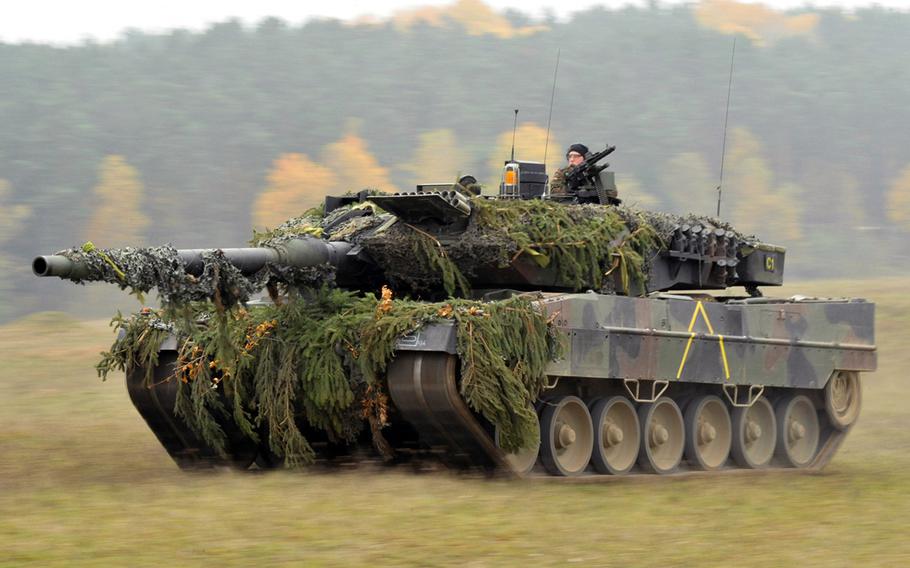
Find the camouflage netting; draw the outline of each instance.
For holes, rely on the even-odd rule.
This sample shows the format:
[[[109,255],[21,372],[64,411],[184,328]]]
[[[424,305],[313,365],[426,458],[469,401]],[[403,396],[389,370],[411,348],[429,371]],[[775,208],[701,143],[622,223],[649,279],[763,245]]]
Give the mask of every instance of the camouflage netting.
[[[351,207],[335,210],[323,220],[315,210],[291,220],[264,236],[258,234],[252,244],[262,246],[304,235],[320,235],[332,241],[345,240],[362,246],[394,286],[418,292],[444,289],[448,295],[469,295],[471,279],[490,266],[504,268],[523,255],[531,257],[540,268],[554,268],[560,279],[574,289],[604,289],[605,275],[617,269],[623,274],[626,292],[630,280],[641,282],[647,270],[647,258],[660,250],[661,242],[658,234],[643,216],[628,213],[622,216],[615,207],[589,205],[568,207],[548,201],[503,201],[475,198],[471,201],[473,210],[464,232],[436,235],[400,220],[374,214],[382,211],[367,204],[359,205],[362,216],[344,219],[352,213]]]
[[[99,374],[105,377],[112,371],[145,366],[150,380],[160,342],[171,332],[180,338],[177,374],[169,380],[180,381],[176,411],[204,441],[222,452],[225,447],[225,425],[230,424],[255,441],[266,431],[270,449],[290,465],[311,463],[315,453],[303,433],[302,425],[325,432],[331,441],[353,441],[365,425],[372,431],[375,447],[388,455],[389,449],[380,432],[387,420],[389,403],[384,375],[398,338],[431,322],[452,321],[457,328],[457,347],[461,361],[460,391],[469,406],[501,429],[501,444],[507,451],[530,446],[539,441],[539,429],[532,404],[544,386],[546,364],[560,355],[560,345],[546,319],[525,296],[489,303],[461,300],[439,303],[392,301],[390,293],[381,299],[326,288],[280,306],[259,306],[222,313],[213,310],[211,304],[193,304],[193,320],[169,319],[165,311],[113,320],[124,333],[98,365]]]
[[[576,290],[594,289],[601,292],[640,293],[645,292],[650,260],[667,246],[676,228],[684,225],[720,228],[733,232],[742,240],[747,239],[728,224],[710,217],[673,215],[621,207],[594,205],[565,205],[544,200],[510,201],[473,198],[472,213],[463,231],[434,233],[387,216],[369,203],[335,210],[323,219],[319,211],[314,210],[279,227],[253,244],[266,245],[303,235],[318,235],[333,241],[344,240],[361,245],[395,287],[421,293],[443,290],[449,295],[469,295],[471,281],[491,267],[504,268],[524,257],[532,259],[540,269],[553,270],[566,288]]]

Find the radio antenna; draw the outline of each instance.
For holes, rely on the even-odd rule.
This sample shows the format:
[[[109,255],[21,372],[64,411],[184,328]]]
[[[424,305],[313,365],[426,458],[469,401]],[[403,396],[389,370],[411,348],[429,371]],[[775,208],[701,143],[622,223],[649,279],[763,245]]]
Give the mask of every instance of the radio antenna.
[[[511,156],[510,161],[514,163],[515,145],[515,135],[517,127],[517,118],[519,110],[519,109],[515,108],[514,112],[513,134],[511,152]]]
[[[725,114],[720,172],[719,182],[717,188],[717,216],[720,216],[721,209],[722,187],[724,167],[727,129],[733,79],[736,37],[734,37],[731,59],[728,88],[728,93]]]
[[[543,162],[545,168],[547,155],[549,137],[551,121],[555,97],[555,93],[557,81],[558,67],[559,66],[560,54],[561,49],[558,47],[556,63],[554,71],[554,75],[548,119]]]

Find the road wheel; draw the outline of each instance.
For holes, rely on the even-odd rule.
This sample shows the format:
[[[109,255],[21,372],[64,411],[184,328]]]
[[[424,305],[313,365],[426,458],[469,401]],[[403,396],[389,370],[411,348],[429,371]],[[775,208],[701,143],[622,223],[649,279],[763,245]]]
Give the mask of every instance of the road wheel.
[[[642,434],[638,461],[639,465],[646,470],[661,474],[666,474],[675,471],[681,460],[684,448],[685,428],[683,418],[679,408],[673,400],[667,397],[661,397],[654,402],[641,405],[638,411]]]
[[[776,409],[777,417],[777,446],[776,453],[787,465],[798,468],[802,468],[810,465],[817,451],[820,434],[820,429],[818,417],[815,407],[811,401],[804,395],[792,395],[784,398],[779,402]]]
[[[754,469],[766,467],[770,463],[775,451],[777,430],[774,409],[765,397],[757,399],[751,407],[738,407],[734,409],[732,423],[733,428],[732,445],[732,453],[734,460],[740,467]]]
[[[731,419],[725,403],[717,396],[709,395],[694,399],[688,406],[685,415],[686,445],[685,455],[690,465],[700,470],[713,470],[721,468],[727,461],[730,451],[732,439],[732,428]]]
[[[634,407],[630,401],[621,395],[595,401],[591,409],[591,416],[594,427],[594,437],[592,463],[596,471],[604,474],[621,475],[629,472],[636,462],[640,445],[640,424]]]
[[[845,430],[855,422],[859,414],[861,406],[861,387],[858,373],[849,371],[838,371],[831,377],[825,388],[825,402],[827,415],[832,426],[840,430]]]
[[[590,414],[586,406],[577,396],[564,396],[550,401],[545,406],[541,415],[541,460],[547,471],[554,475],[571,476],[580,474],[585,470],[591,458],[593,443],[593,427]]]
[[[531,448],[521,449],[513,453],[503,452],[505,460],[512,471],[517,475],[522,476],[530,472],[536,463],[539,455],[539,444]],[[497,447],[500,448],[500,432],[497,426],[495,434],[495,442]]]

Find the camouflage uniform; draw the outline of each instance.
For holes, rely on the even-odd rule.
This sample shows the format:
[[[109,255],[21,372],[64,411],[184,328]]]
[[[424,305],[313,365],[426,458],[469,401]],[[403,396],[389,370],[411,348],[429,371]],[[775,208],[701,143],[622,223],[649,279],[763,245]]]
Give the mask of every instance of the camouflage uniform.
[[[550,181],[550,195],[562,196],[568,194],[568,189],[564,174],[569,170],[569,166],[555,171]],[[611,188],[606,190],[606,195],[611,199],[618,199],[618,190]]]
[[[567,194],[567,187],[565,179],[565,173],[568,169],[568,167],[564,168],[561,168],[555,171],[550,181],[550,195],[563,195]]]

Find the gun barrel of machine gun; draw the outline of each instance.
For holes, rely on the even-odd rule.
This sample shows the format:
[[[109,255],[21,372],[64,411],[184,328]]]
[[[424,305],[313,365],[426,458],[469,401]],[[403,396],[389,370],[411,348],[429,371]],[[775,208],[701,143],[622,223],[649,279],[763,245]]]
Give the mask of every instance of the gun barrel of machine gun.
[[[592,154],[590,153],[585,156],[585,164],[592,166],[598,161],[603,158],[615,151],[616,147],[614,146],[608,146],[603,150]]]

